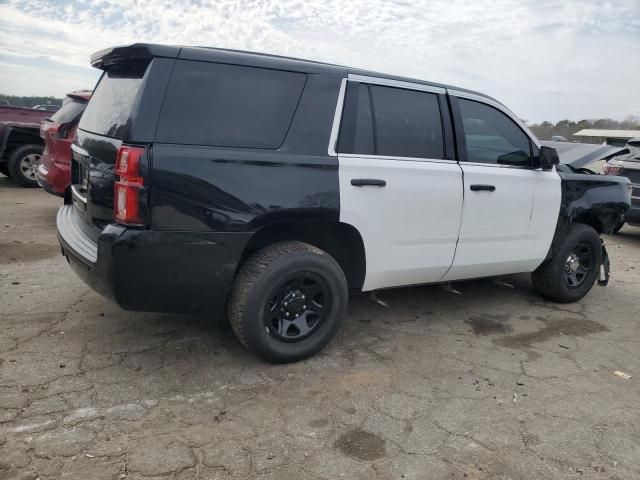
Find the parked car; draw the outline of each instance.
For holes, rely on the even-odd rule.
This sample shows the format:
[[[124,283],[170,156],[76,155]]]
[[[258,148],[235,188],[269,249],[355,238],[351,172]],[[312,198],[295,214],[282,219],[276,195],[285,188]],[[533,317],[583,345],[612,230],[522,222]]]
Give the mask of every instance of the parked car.
[[[45,111],[50,113],[54,113],[58,111],[61,107],[60,105],[50,104],[45,104],[43,105],[37,105],[31,108],[35,109],[33,110],[38,110]]]
[[[640,138],[629,139],[625,146],[629,152],[625,155],[616,156],[603,165],[602,172],[607,175],[623,176],[629,179],[632,185],[631,207],[624,215],[623,219],[616,228],[615,232],[619,231],[625,222],[635,226],[640,226]]]
[[[37,182],[35,176],[35,172],[44,147],[43,141],[39,136],[40,122],[50,116],[49,112],[27,108],[0,106],[0,172],[10,177],[17,183],[26,187],[37,187]]]
[[[91,91],[84,90],[68,93],[62,108],[41,123],[40,134],[45,144],[45,148],[36,171],[36,177],[38,184],[50,193],[60,196],[64,196],[64,192],[70,184],[71,178],[71,147],[79,120],[91,96]]]
[[[551,141],[558,142],[568,142],[568,140],[563,136],[557,135],[555,135],[551,137]]]
[[[508,108],[484,94],[424,81],[296,59],[218,49],[137,44],[100,51],[92,56],[92,65],[104,72],[81,119],[73,146],[72,185],[57,216],[58,238],[71,267],[96,290],[130,310],[209,311],[226,304],[230,324],[241,343],[267,361],[284,362],[306,358],[323,348],[337,332],[346,310],[349,292],[531,272],[535,288],[546,298],[560,302],[578,301],[591,289],[604,265],[601,281],[606,283],[608,258],[599,234],[612,230],[631,202],[627,178],[557,171],[558,153],[540,142]]]
[[[571,171],[579,173],[596,174],[601,173],[603,166],[607,161],[625,154],[629,153],[629,149],[625,147],[619,147],[603,144],[595,144],[572,142],[571,143],[548,141],[541,141],[541,144],[555,148],[558,153],[560,164],[570,167]]]

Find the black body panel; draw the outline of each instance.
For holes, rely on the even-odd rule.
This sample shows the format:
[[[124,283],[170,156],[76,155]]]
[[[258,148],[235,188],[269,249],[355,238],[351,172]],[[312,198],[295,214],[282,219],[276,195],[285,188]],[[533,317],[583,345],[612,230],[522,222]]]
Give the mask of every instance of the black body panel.
[[[155,230],[236,231],[255,231],[264,225],[291,220],[339,220],[339,190],[337,157],[329,156],[327,150],[341,77],[309,75],[292,123],[281,147],[275,150],[165,144],[154,143],[150,184],[151,228]]]
[[[291,220],[305,220],[314,219],[339,221],[339,193],[337,160],[332,157],[308,156],[285,156],[276,152],[226,150],[203,147],[191,147],[175,145],[154,145],[153,168],[151,175],[151,227],[155,230],[236,231],[254,231],[267,224]]]
[[[621,177],[569,172],[568,167],[559,166],[559,174],[561,178],[562,198],[558,221],[548,258],[553,256],[558,246],[566,236],[572,223],[582,223],[592,226],[600,233],[610,234],[619,223],[622,217],[630,206],[630,184],[626,178]]]
[[[73,269],[89,286],[102,295],[115,301],[122,307],[129,310],[174,312],[203,311],[214,311],[224,305],[237,265],[250,234],[237,233],[185,232],[159,232],[131,229],[111,224],[104,229],[96,241],[75,226],[73,216],[65,213],[74,206],[67,205],[61,208],[57,219],[58,237],[64,254]],[[96,253],[96,258],[89,258]]]

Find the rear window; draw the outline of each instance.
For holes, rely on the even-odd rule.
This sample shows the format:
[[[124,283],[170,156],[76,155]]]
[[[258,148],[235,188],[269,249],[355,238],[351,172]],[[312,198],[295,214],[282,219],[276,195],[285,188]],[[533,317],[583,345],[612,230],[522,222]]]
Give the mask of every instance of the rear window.
[[[232,65],[181,60],[177,62],[168,87],[159,121],[155,141],[165,143],[269,149],[276,149],[282,144],[294,114],[306,80],[306,75],[302,73]]]
[[[105,72],[95,90],[80,121],[79,128],[92,133],[118,139],[122,139],[133,108],[136,97],[142,82],[142,77],[145,69],[139,68],[138,69],[116,70]]]
[[[57,111],[50,119],[52,122],[60,124],[65,124],[73,122],[77,120],[77,119],[83,111],[87,103],[88,102],[76,99],[69,98],[71,99],[65,103],[60,110]]]

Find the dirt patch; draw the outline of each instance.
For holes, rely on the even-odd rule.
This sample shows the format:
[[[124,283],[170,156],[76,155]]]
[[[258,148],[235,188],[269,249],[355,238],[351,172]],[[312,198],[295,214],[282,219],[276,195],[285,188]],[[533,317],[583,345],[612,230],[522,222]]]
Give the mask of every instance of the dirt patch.
[[[386,454],[385,441],[378,436],[360,429],[355,429],[341,435],[335,443],[335,447],[340,450],[343,454],[360,460],[371,461],[384,457]]]
[[[509,316],[505,314],[496,314],[482,313],[484,314],[469,317],[465,322],[471,326],[475,335],[505,334],[512,331],[512,327],[507,323],[504,322],[509,319]]]
[[[0,243],[0,264],[7,264],[17,262],[31,262],[54,257],[60,253],[60,248],[57,244],[23,243],[12,242],[4,243]]]
[[[495,339],[492,342],[498,345],[516,349],[529,348],[534,344],[544,342],[556,337],[563,336],[578,337],[595,333],[609,331],[607,327],[594,321],[586,319],[565,317],[559,320],[550,320],[539,317],[537,318],[546,324],[543,328],[535,332],[507,336]]]
[[[385,384],[389,382],[389,374],[388,370],[381,368],[376,368],[374,369],[370,369],[366,371],[356,371],[342,376],[337,383],[337,388],[342,391],[360,390],[364,387],[369,387],[374,385]]]
[[[313,428],[321,428],[329,424],[331,422],[327,419],[322,418],[320,419],[315,419],[308,422],[308,425]]]

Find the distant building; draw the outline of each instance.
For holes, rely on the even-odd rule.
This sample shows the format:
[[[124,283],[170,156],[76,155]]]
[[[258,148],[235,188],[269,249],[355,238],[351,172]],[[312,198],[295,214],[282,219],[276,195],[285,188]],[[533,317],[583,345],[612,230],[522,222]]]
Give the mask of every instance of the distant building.
[[[624,146],[629,139],[633,138],[640,137],[640,130],[626,130],[604,129],[583,129],[573,134],[574,137],[588,137],[594,143],[604,143],[615,146]]]

